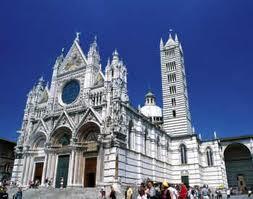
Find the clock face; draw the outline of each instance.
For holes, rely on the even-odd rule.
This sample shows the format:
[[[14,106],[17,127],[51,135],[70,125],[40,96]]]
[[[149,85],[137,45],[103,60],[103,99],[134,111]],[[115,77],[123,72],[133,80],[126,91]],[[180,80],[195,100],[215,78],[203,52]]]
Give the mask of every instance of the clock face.
[[[63,86],[62,95],[62,99],[63,103],[68,104],[72,103],[78,96],[80,91],[80,85],[78,81],[76,80],[72,80],[65,84],[64,88]]]

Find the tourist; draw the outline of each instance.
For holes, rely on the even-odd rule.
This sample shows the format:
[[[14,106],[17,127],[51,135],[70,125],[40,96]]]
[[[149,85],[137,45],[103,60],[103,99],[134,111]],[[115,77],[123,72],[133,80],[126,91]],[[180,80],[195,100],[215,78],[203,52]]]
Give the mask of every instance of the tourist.
[[[35,181],[35,188],[38,188],[40,184],[40,182],[37,178]]]
[[[195,195],[195,190],[191,187],[189,187],[188,194],[188,198],[190,199],[194,199]]]
[[[152,183],[151,179],[148,183],[147,197],[150,199],[155,199],[156,197],[156,191],[153,185],[153,181]]]
[[[161,194],[161,199],[172,199],[171,193],[168,188],[169,186],[166,180],[162,183]]]
[[[226,192],[227,196],[227,198],[230,198],[231,193],[231,189],[229,187]]]
[[[16,199],[22,199],[22,191],[21,187],[19,187],[17,192],[16,193],[13,198]]]
[[[248,192],[248,197],[251,197],[252,192],[252,188],[250,189],[249,187]]]
[[[48,186],[50,187],[51,186],[53,182],[53,178],[51,178],[48,182]]]
[[[111,186],[111,190],[110,194],[109,198],[110,196],[110,199],[116,199],[116,193],[113,186]]]
[[[181,185],[180,183],[180,190],[179,195],[179,199],[186,199],[187,197],[187,188],[184,184],[183,182]]]
[[[145,193],[145,189],[141,188],[138,190],[138,195],[137,199],[147,199],[147,194]]]
[[[203,199],[209,199],[209,192],[206,185],[205,184],[202,188],[201,193]]]
[[[49,179],[47,178],[45,178],[45,182],[44,182],[46,186],[47,187],[48,187]]]
[[[222,194],[220,190],[217,190],[217,199],[222,199]]]
[[[126,199],[133,199],[133,191],[131,187],[129,185],[127,188],[126,195]]]
[[[29,182],[29,188],[34,188],[34,183],[31,179]]]
[[[103,187],[102,189],[101,187],[99,199],[106,199],[106,193]]]
[[[4,186],[4,185],[1,181],[0,184],[0,198],[3,199],[8,199],[8,195],[6,186]]]
[[[177,189],[172,186],[174,185],[169,184],[169,186],[168,190],[169,190],[171,194],[171,198],[173,199],[177,199],[178,197],[178,193]]]
[[[62,176],[60,179],[60,188],[63,189],[64,183],[64,178]]]

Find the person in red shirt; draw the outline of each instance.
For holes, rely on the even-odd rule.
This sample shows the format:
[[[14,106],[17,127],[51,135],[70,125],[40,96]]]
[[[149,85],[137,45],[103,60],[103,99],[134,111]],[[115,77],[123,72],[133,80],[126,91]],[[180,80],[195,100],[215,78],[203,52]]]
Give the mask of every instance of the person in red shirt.
[[[180,186],[179,199],[186,199],[187,197],[187,192],[188,194],[187,187],[182,183]]]

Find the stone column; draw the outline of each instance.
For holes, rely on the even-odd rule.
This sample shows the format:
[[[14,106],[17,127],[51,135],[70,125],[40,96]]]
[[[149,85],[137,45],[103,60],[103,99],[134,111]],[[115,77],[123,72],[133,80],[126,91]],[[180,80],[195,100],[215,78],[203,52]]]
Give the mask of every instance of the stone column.
[[[51,178],[50,173],[51,169],[51,165],[52,153],[51,155],[49,151],[47,154],[47,163],[46,168],[49,168],[45,170],[45,176]]]
[[[28,178],[27,185],[30,180],[34,180],[34,175],[33,177],[34,171],[34,167],[35,169],[34,164],[34,159],[32,154],[30,155],[29,168]]]
[[[48,162],[48,154],[49,153],[45,152],[45,155],[43,167],[42,179],[41,182],[42,186],[46,185],[45,184],[45,179],[47,178],[46,174],[47,176]]]
[[[75,160],[75,153],[76,153],[74,149],[73,148],[71,152],[70,159],[68,173],[68,179],[67,186],[73,186],[74,175],[75,171],[74,172]]]
[[[56,153],[52,153],[51,158],[50,174],[50,178],[54,179],[53,180],[53,185],[55,185],[56,179],[56,174],[57,170],[55,173],[55,169],[57,164],[56,164],[58,160],[58,157]]]
[[[31,162],[31,158],[30,154],[27,154],[26,163],[26,165],[24,169],[25,169],[24,172],[23,176],[24,174],[23,183],[21,184],[26,185],[28,185],[29,180],[32,180],[28,178],[31,176],[29,175],[31,167],[32,167]]]
[[[25,180],[25,176],[27,175],[25,175],[27,167],[27,154],[24,153],[24,157],[23,164],[22,174],[21,181],[20,180],[21,185],[24,185]]]
[[[76,152],[75,158],[74,173],[74,181],[73,185],[77,187],[83,187],[82,182],[82,178],[84,174],[83,172],[84,170],[83,171],[83,166],[82,161],[83,163],[82,151],[78,150]]]
[[[96,175],[96,185],[102,184],[103,183],[103,179],[104,173],[103,174],[104,169],[103,171],[104,165],[104,149],[102,144],[100,144],[99,150],[97,158],[97,162]]]

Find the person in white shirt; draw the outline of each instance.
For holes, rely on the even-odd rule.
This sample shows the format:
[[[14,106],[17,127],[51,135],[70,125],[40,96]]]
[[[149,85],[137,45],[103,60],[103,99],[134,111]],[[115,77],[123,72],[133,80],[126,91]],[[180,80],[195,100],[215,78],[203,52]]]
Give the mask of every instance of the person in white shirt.
[[[227,198],[230,198],[231,192],[232,191],[228,188],[226,192],[227,196]]]
[[[170,192],[172,196],[172,199],[177,199],[178,197],[178,191],[170,184],[169,183],[169,188],[168,189]]]

